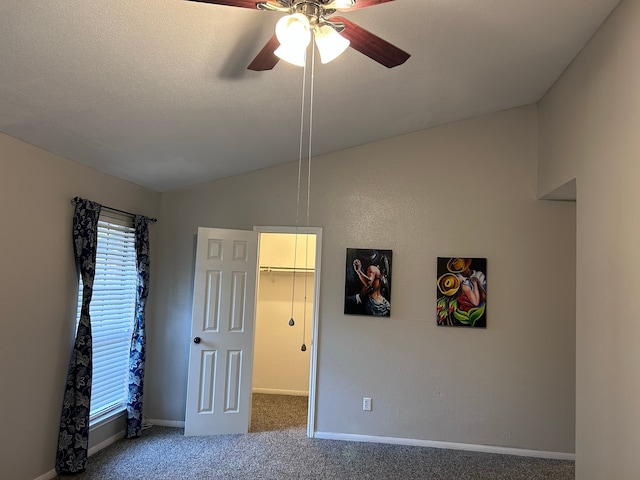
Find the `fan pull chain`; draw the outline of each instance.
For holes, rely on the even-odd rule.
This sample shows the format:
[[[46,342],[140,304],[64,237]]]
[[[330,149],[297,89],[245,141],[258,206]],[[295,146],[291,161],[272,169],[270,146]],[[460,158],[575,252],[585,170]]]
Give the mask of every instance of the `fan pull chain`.
[[[306,333],[307,301],[307,287],[309,274],[308,265],[308,251],[309,235],[308,232],[305,238],[306,243],[305,248],[305,269],[304,292],[304,301],[303,324],[303,332],[302,336],[303,342],[301,347],[301,351],[305,352],[307,348],[305,343]],[[307,225],[308,227],[308,220]]]
[[[291,312],[291,316],[289,322],[289,326],[295,326],[294,315],[295,292],[296,288],[296,276],[297,254],[298,237],[297,224],[296,229],[294,247],[294,253],[293,272],[292,289]]]
[[[296,279],[297,251],[299,218],[301,181],[302,159],[304,132],[305,99],[306,86],[306,61],[303,69],[302,88],[301,111],[299,151],[297,185],[296,209],[295,234],[294,254],[292,287],[291,310],[291,315],[288,324],[293,327],[295,325],[294,314]]]
[[[315,50],[312,45],[310,90],[309,123],[308,160],[307,193],[306,229],[307,229],[305,252],[305,267],[307,271],[305,275],[304,292],[303,332],[302,340],[303,340],[301,351],[305,352],[307,348],[305,342],[306,335],[307,303],[308,267],[308,243],[309,241],[308,234],[310,214],[310,202],[312,154],[313,111],[314,86],[315,68]]]

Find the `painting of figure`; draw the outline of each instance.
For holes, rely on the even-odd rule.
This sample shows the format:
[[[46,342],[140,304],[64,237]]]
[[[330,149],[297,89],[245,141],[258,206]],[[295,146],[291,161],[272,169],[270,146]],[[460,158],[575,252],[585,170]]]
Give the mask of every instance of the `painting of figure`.
[[[344,314],[380,316],[390,317],[391,307],[391,275],[392,251],[390,250],[348,248],[346,256],[346,272]]]
[[[486,258],[437,257],[437,326],[452,326],[486,328],[487,322],[486,302],[487,298],[487,262]]]

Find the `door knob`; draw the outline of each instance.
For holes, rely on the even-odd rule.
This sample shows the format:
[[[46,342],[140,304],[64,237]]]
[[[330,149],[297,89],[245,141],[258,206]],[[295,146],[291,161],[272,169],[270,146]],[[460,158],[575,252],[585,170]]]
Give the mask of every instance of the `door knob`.
[[[201,338],[199,337],[195,337],[193,341],[194,341],[195,344],[199,344],[201,342]]]

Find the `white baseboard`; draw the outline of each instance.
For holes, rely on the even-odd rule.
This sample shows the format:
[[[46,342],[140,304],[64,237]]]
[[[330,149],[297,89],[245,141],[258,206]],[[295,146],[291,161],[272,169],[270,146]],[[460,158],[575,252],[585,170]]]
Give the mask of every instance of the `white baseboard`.
[[[170,420],[154,419],[146,419],[145,421],[146,423],[150,423],[151,425],[167,427],[182,428],[186,427],[185,426],[185,422],[183,421]]]
[[[266,394],[282,395],[299,396],[308,396],[308,391],[288,390],[273,389],[263,388],[253,388],[252,391],[253,393]]]
[[[339,440],[357,442],[380,443],[445,449],[460,450],[487,453],[501,454],[550,459],[575,461],[575,454],[569,453],[522,449],[506,447],[501,447],[436,441],[390,437],[322,432],[315,432],[313,437],[318,439]]]
[[[49,472],[45,473],[45,474],[38,477],[34,480],[50,480],[56,477],[57,475],[57,471],[56,473],[55,469]]]
[[[123,429],[122,431],[100,443],[92,447],[88,451],[88,455],[89,457],[119,440],[125,437],[125,432]],[[57,472],[54,469],[35,479],[36,480],[51,480],[57,476]]]

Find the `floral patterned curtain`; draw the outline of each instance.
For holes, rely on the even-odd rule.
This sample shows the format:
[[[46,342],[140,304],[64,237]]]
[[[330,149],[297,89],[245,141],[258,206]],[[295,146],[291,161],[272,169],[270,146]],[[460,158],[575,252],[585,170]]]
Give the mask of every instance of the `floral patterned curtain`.
[[[97,225],[102,205],[77,197],[74,199],[75,209],[73,221],[73,237],[75,258],[83,283],[81,312],[68,371],[59,432],[57,453],[55,466],[58,473],[78,473],[86,468],[88,452],[89,419],[92,376],[92,339],[89,307],[92,295],[95,272],[97,241]]]
[[[129,368],[129,388],[127,406],[126,433],[127,438],[140,437],[142,432],[143,387],[144,379],[145,353],[145,309],[149,288],[149,253],[148,218],[143,216],[134,216],[137,272],[138,276],[134,327],[130,351]]]

